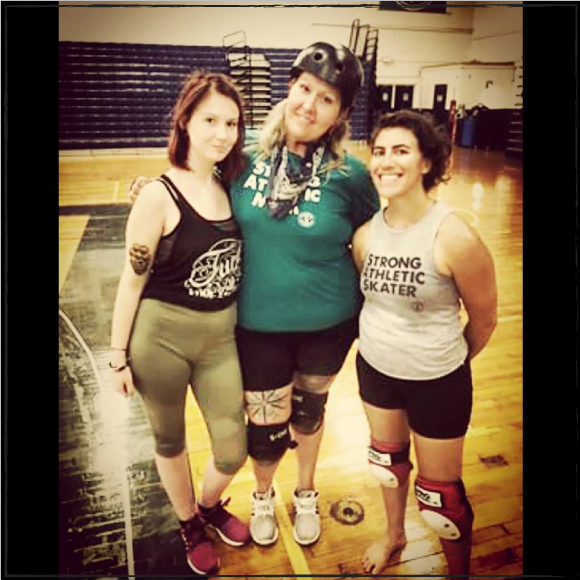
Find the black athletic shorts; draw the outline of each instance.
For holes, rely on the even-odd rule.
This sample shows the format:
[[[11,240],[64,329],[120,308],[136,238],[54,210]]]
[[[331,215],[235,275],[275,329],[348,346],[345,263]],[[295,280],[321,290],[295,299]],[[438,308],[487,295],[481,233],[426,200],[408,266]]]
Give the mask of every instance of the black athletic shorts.
[[[244,389],[250,391],[258,391],[271,390],[285,386],[292,382],[295,373],[328,376],[338,373],[352,344],[358,335],[358,315],[329,329],[310,332],[260,332],[246,329],[238,326],[235,331],[243,379]]]
[[[470,364],[468,359],[458,368],[449,374],[435,379],[427,380],[407,380],[390,377],[381,373],[369,365],[359,353],[357,353],[356,364],[360,395],[366,403],[383,409],[404,409],[407,413],[410,428],[421,436],[437,439],[450,439],[465,436],[471,416],[473,391]]]

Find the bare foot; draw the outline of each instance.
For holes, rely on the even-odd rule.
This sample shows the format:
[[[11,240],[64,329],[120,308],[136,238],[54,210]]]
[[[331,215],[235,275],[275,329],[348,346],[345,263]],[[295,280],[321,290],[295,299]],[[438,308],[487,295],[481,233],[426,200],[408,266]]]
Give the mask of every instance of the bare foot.
[[[386,536],[370,545],[362,559],[363,566],[365,573],[372,574],[379,574],[391,559],[395,555],[401,551],[406,546],[406,537],[402,536],[395,541],[391,541],[389,537]]]

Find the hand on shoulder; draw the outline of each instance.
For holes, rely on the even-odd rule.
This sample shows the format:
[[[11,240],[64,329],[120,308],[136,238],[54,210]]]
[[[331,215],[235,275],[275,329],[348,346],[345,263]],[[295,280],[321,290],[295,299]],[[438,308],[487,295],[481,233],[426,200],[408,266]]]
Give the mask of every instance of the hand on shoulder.
[[[138,207],[140,210],[163,211],[171,200],[171,196],[163,183],[158,180],[149,180],[146,184],[142,185],[137,196],[134,201],[134,209]]]
[[[148,197],[152,200],[156,198],[163,198],[167,193],[167,189],[164,184],[160,181],[156,179],[150,179],[140,187],[137,200],[143,197]]]
[[[155,179],[152,177],[143,176],[139,176],[134,179],[129,186],[128,196],[130,203],[134,203],[143,187]]]

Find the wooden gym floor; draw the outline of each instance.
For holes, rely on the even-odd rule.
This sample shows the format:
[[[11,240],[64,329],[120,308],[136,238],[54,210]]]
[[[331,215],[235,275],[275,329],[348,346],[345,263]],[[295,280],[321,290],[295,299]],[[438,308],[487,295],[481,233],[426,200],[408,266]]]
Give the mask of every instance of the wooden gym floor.
[[[126,190],[134,175],[157,175],[167,167],[163,152],[134,152],[130,154],[64,155],[60,157],[59,216],[59,398],[60,402],[59,461],[59,564],[61,574],[88,575],[191,575],[177,531],[177,524],[154,467],[152,438],[140,397],[127,402],[108,388],[106,366],[112,308],[123,260],[124,223],[128,213]],[[501,153],[456,148],[454,152],[454,177],[448,185],[439,187],[438,196],[457,208],[478,231],[494,255],[499,293],[499,324],[488,346],[473,362],[475,392],[472,422],[465,441],[464,478],[475,513],[472,574],[514,575],[523,573],[522,506],[522,236],[523,202],[521,169]],[[368,430],[358,395],[354,365],[355,344],[331,391],[317,474],[323,535],[313,547],[301,548],[292,540],[291,497],[295,485],[296,463],[292,451],[286,454],[275,479],[280,538],[272,548],[250,545],[238,550],[215,541],[222,565],[220,575],[333,575],[363,574],[360,559],[367,545],[380,535],[385,523],[379,486],[368,473],[366,457]],[[438,540],[423,523],[411,492],[407,509],[408,546],[382,575],[440,575],[446,570]],[[187,442],[195,485],[198,489],[210,451],[202,419],[191,396],[187,406]],[[232,512],[248,520],[253,479],[249,461],[226,492]],[[368,160],[366,147],[353,146],[353,153]],[[360,511],[364,518],[355,524]]]

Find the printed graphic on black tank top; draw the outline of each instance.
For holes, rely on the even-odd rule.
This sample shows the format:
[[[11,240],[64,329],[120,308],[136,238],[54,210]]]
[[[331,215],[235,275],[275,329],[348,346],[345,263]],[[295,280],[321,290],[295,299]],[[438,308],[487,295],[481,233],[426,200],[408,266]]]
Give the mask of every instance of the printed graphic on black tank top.
[[[184,282],[184,286],[188,289],[189,295],[207,299],[221,299],[230,296],[237,290],[241,276],[241,245],[240,240],[232,238],[225,238],[215,243],[203,254],[194,261],[189,278]]]
[[[151,298],[201,311],[214,311],[226,308],[237,298],[242,274],[242,243],[240,228],[233,216],[224,220],[209,220],[200,215],[165,174],[160,179],[167,189],[180,211],[181,218],[174,230],[160,240],[150,278],[143,292],[143,298]]]

